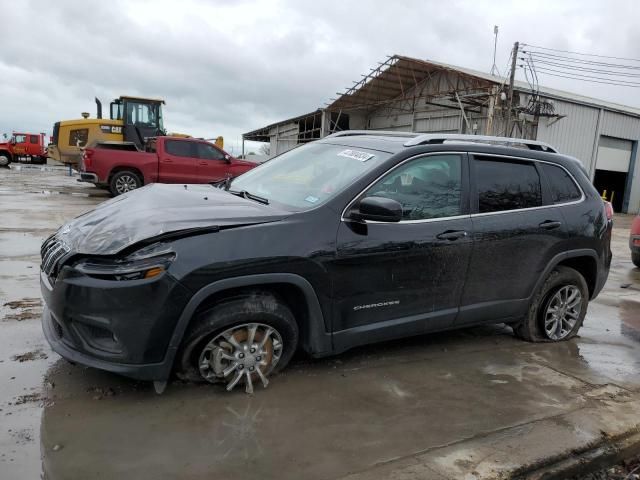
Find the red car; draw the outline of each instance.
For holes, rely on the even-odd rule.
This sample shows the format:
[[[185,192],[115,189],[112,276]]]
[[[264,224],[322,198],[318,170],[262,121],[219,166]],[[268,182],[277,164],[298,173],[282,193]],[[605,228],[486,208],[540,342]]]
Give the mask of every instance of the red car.
[[[629,245],[631,250],[631,254],[632,260],[635,265],[640,268],[640,213],[635,218],[632,223],[630,234]]]
[[[139,151],[133,144],[111,143],[104,143],[85,150],[80,166],[80,181],[93,183],[99,187],[107,187],[114,196],[124,193],[150,183],[182,183],[186,184],[209,183],[235,177],[255,167],[256,163],[240,160],[230,155],[211,143],[200,139],[171,137],[156,137],[148,141],[144,151]]]

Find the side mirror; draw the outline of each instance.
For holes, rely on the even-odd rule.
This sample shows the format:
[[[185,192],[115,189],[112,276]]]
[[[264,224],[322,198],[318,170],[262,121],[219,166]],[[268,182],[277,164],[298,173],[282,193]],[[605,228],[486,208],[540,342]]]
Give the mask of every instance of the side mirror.
[[[227,154],[226,155],[225,153],[224,158],[227,163],[230,163],[231,161],[231,156]]]
[[[353,210],[349,216],[355,220],[367,220],[383,222],[399,222],[402,218],[402,205],[398,202],[394,200],[382,197],[366,197],[360,201],[357,210]]]
[[[15,137],[11,138],[10,143],[10,144],[14,145],[16,144],[16,140]]]

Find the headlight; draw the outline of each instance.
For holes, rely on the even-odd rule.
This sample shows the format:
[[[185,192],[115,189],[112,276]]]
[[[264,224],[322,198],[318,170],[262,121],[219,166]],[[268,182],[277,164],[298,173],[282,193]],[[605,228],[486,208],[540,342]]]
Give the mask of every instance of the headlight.
[[[160,243],[156,243],[135,252],[122,259],[114,258],[102,258],[98,257],[82,259],[73,266],[78,271],[89,276],[103,279],[118,280],[132,280],[153,278],[163,273],[169,266],[177,255],[169,249],[167,245]]]

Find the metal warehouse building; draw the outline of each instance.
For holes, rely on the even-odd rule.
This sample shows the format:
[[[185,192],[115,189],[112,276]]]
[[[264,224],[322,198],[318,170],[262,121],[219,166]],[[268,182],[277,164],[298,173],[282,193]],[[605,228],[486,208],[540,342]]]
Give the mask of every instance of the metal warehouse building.
[[[542,87],[534,89],[528,83],[515,81],[511,113],[508,107],[508,86],[504,78],[472,70],[436,62],[394,55],[379,65],[326,106],[317,110],[245,133],[242,140],[269,142],[272,156],[286,151],[300,144],[320,138],[336,131],[351,129],[392,130],[431,133],[461,133],[506,136],[540,140],[555,146],[560,152],[576,157],[582,161],[597,189],[613,202],[615,211],[634,213],[640,211],[640,168],[636,166],[640,136],[640,109]]]

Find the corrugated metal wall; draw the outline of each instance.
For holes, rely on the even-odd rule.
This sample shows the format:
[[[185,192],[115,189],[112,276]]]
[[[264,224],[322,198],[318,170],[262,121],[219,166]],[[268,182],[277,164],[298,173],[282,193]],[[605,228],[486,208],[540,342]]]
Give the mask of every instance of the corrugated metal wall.
[[[548,143],[556,147],[562,153],[573,156],[582,161],[586,168],[590,172],[592,156],[596,133],[599,109],[567,102],[554,100],[556,114],[567,116],[557,121],[553,118],[540,118],[537,130],[537,139]]]
[[[640,118],[606,110],[595,107],[553,99],[556,113],[567,116],[556,122],[551,119],[540,118],[537,131],[537,139],[549,143],[558,148],[560,152],[573,156],[581,160],[593,178],[596,167],[596,155],[599,138],[605,136],[629,140],[636,142],[640,141]],[[632,177],[631,188],[629,195],[628,212],[636,213],[640,208],[640,169],[638,157],[630,163],[634,170],[629,173]],[[597,119],[601,115],[599,125]]]
[[[298,143],[298,138],[299,128],[297,122],[291,122],[289,123],[277,125],[271,128],[270,132],[270,156],[273,156],[289,150],[295,147]]]

